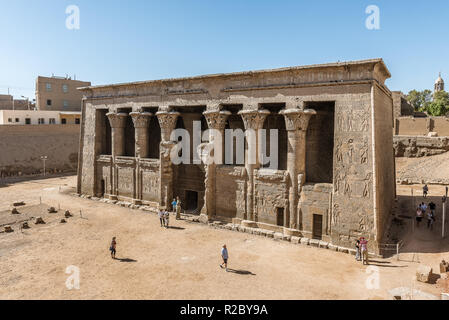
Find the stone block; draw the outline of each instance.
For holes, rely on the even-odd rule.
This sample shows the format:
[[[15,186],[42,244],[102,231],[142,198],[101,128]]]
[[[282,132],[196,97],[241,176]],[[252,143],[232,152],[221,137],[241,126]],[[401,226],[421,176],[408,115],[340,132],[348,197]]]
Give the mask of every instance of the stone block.
[[[274,233],[274,239],[277,240],[283,240],[284,235],[281,233]]]
[[[41,224],[45,224],[45,222],[42,217],[37,217],[35,223],[36,225]]]
[[[348,249],[343,247],[339,247],[338,246],[337,251],[343,253],[348,253]]]
[[[314,239],[310,239],[309,244],[310,245],[315,247],[319,247],[320,241],[321,240]]]
[[[324,249],[328,249],[329,245],[329,243],[324,241],[320,241],[319,243],[319,247]]]
[[[417,281],[421,282],[428,283],[432,275],[432,267],[424,265],[420,265],[417,269],[416,274]]]
[[[301,244],[305,245],[309,245],[310,239],[306,238],[301,238],[300,241]]]
[[[338,246],[331,244],[329,244],[328,249],[334,251],[338,251]]]
[[[291,235],[283,235],[283,240],[289,242],[290,242],[291,238]]]
[[[274,238],[275,232],[273,231],[268,231],[267,229],[266,236],[269,238]]]
[[[13,228],[10,226],[5,226],[4,228],[4,232],[6,233],[10,233],[14,232]]]
[[[295,244],[299,244],[301,239],[301,238],[296,236],[292,236],[291,239],[290,238],[291,243]]]

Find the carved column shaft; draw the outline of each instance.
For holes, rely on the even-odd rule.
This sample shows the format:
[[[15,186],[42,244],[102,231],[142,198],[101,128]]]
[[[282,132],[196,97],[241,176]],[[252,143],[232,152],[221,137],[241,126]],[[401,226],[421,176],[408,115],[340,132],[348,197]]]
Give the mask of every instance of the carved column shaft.
[[[214,197],[216,186],[216,163],[210,158],[214,158],[218,151],[221,156],[221,161],[223,164],[224,152],[224,132],[227,119],[231,113],[226,111],[213,110],[204,112],[204,115],[208,124],[208,128],[211,130],[217,130],[214,132],[210,131],[208,146],[206,148],[206,159],[205,170],[206,172],[204,205],[201,212],[204,221],[212,218],[216,213],[216,206]],[[215,134],[221,134],[221,143],[217,144],[217,138]],[[213,153],[211,153],[207,150],[212,150],[213,147]]]
[[[135,130],[135,154],[136,158],[135,183],[135,193],[134,204],[140,204],[142,199],[142,189],[140,163],[140,158],[147,158],[149,154],[149,147],[148,143],[149,127],[150,122],[153,115],[152,113],[144,112],[142,113],[138,112],[129,113],[132,118]]]
[[[260,167],[259,158],[259,145],[258,141],[259,137],[259,132],[263,127],[266,117],[271,113],[266,110],[245,110],[239,112],[243,120],[246,132],[252,131],[252,133],[247,134],[247,146],[245,158],[245,167],[247,171],[248,178],[247,191],[247,204],[245,220],[255,221],[254,210],[254,170]],[[253,154],[249,155],[251,151]]]
[[[135,149],[137,158],[147,158],[149,153],[148,138],[149,130],[149,126],[151,118],[154,114],[146,112],[143,113],[135,112],[130,114],[131,118],[132,117],[135,130]]]
[[[160,189],[159,191],[160,205],[168,209],[173,198],[173,166],[170,155],[171,151],[176,144],[176,143],[170,140],[171,132],[175,129],[177,120],[180,115],[178,112],[170,112],[162,111],[157,113],[156,113],[161,129],[160,157]]]
[[[317,113],[313,110],[286,109],[280,112],[284,115],[286,123],[286,129],[288,132],[288,144],[287,165],[287,169],[290,178],[289,199],[289,207],[286,216],[290,219],[284,219],[285,228],[297,229],[299,226],[297,212],[299,197],[299,184],[302,185],[305,183],[306,175],[306,134],[310,118]],[[303,181],[298,181],[300,176]]]
[[[125,134],[126,120],[128,115],[124,113],[108,113],[107,116],[109,120],[111,128],[112,152],[112,157],[119,156],[123,156],[125,153]]]

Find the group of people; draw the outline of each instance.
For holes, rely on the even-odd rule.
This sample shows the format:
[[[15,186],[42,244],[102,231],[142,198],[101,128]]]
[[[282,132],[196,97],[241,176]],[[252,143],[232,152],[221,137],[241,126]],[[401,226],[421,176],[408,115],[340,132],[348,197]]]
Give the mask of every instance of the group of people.
[[[433,229],[433,225],[436,219],[435,215],[436,205],[435,203],[431,202],[428,205],[423,202],[418,206],[416,214],[416,221],[418,229],[424,217],[427,219],[427,228],[431,230]]]
[[[368,240],[367,240],[363,237],[359,238],[361,239],[356,240],[356,260],[358,261],[362,261],[363,264],[369,264],[368,255]]]

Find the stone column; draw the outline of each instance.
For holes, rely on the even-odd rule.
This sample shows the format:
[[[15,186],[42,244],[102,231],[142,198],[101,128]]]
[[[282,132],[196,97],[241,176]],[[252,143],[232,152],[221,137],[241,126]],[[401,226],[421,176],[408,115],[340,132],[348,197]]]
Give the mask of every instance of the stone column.
[[[123,156],[125,153],[125,131],[127,116],[129,116],[125,113],[117,113],[111,112],[107,114],[111,127],[112,157],[111,193],[110,198],[112,200],[117,200],[117,173],[118,175],[117,169],[115,165],[115,157],[119,156]]]
[[[123,156],[125,152],[125,134],[126,120],[128,115],[125,113],[114,113],[112,112],[107,114],[110,124],[111,128],[112,150],[112,156],[114,157],[119,156]]]
[[[253,141],[248,140],[248,134],[247,137],[247,146],[245,158],[245,166],[248,178],[247,187],[247,204],[245,220],[250,220],[242,222],[242,223],[248,226],[255,226],[253,222],[256,220],[254,210],[254,170],[260,168],[259,157],[259,139],[260,129],[262,129],[266,118],[270,113],[268,110],[244,110],[239,112],[243,120],[246,131],[254,131],[255,136]],[[251,156],[248,154],[251,149],[256,153]]]
[[[150,122],[153,115],[152,113],[146,112],[141,113],[137,112],[134,112],[129,114],[133,120],[135,131],[135,149],[137,158],[147,158],[149,153],[148,141],[149,127]]]
[[[289,204],[288,213],[285,215],[290,219],[284,219],[286,233],[297,236],[299,227],[298,222],[297,209],[298,205],[300,188],[306,182],[306,134],[310,118],[317,113],[313,110],[287,109],[280,112],[284,115],[286,124],[286,129],[288,133],[288,143],[287,170],[290,178],[289,197]]]
[[[208,124],[209,129],[217,130],[217,133],[221,134],[221,146],[215,146],[215,135],[211,131],[209,137],[209,142],[201,149],[205,151],[205,156],[201,158],[204,162],[205,170],[205,190],[204,205],[201,211],[200,220],[201,222],[206,223],[214,216],[216,215],[215,196],[216,174],[216,164],[213,160],[214,156],[219,152],[221,153],[221,163],[223,163],[224,155],[224,140],[225,136],[224,133],[227,119],[231,113],[227,111],[213,110],[211,111],[207,111],[203,113]],[[213,153],[209,152],[210,148],[214,148]],[[221,147],[221,150],[217,150],[213,147]]]
[[[140,163],[140,158],[147,158],[149,153],[148,139],[149,129],[149,124],[153,115],[152,113],[144,112],[134,112],[129,114],[132,118],[135,130],[135,154],[136,158],[135,181],[135,193],[133,201],[134,204],[139,205],[142,203],[142,189]]]
[[[177,119],[181,113],[175,112],[161,111],[156,113],[160,125],[161,131],[160,158],[160,206],[169,209],[169,206],[173,197],[173,167],[170,156],[171,150],[176,144],[176,142],[170,140],[171,131],[175,130]]]

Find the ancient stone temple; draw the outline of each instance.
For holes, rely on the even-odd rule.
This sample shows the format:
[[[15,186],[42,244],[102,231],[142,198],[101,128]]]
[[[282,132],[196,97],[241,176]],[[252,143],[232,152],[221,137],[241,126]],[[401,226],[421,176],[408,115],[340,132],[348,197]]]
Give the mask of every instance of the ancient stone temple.
[[[202,221],[219,220],[327,241],[340,246],[353,247],[355,239],[361,236],[369,237],[370,249],[376,253],[387,225],[395,194],[395,179],[392,134],[393,123],[392,94],[384,84],[390,73],[381,59],[368,60],[194,77],[80,88],[84,94],[78,181],[78,193],[140,204],[169,207],[173,198],[179,197],[186,212],[199,215]],[[194,135],[195,122],[200,124],[200,130],[215,129],[221,132],[228,129],[278,130],[278,161],[276,169],[259,162],[249,162],[247,154],[241,162],[234,156],[231,164],[199,163],[174,165],[170,159],[170,153],[179,141],[172,141],[171,131],[182,128]],[[212,144],[215,140],[211,137],[205,144]]]

